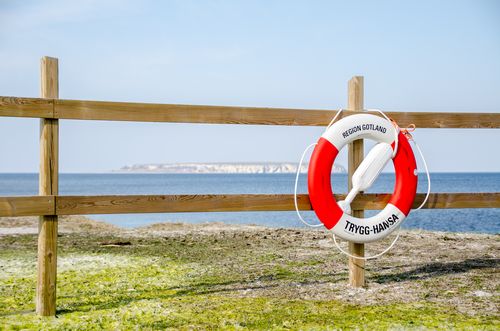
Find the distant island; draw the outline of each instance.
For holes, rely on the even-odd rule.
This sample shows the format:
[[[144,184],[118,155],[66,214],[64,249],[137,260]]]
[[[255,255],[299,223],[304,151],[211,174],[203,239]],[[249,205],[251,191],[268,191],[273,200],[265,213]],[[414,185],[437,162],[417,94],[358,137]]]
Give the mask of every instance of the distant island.
[[[113,172],[124,173],[159,173],[182,174],[252,174],[297,173],[298,163],[176,163],[174,164],[138,164],[125,166],[117,170],[113,170]],[[332,173],[345,173],[346,169],[340,165],[333,165]],[[303,164],[301,168],[301,172],[307,172],[308,164]]]

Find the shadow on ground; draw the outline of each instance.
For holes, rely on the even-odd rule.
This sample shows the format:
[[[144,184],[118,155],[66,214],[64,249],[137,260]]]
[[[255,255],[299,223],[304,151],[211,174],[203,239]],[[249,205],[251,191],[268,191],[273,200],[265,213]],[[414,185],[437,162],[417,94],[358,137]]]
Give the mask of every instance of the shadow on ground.
[[[262,290],[274,288],[282,286],[281,282],[288,278],[281,275],[277,274],[275,275],[265,275],[251,280],[243,279],[238,279],[227,281],[208,282],[204,281],[182,286],[174,286],[161,290],[157,289],[137,291],[133,293],[125,293],[122,295],[118,295],[105,301],[88,305],[72,304],[68,309],[59,309],[56,315],[62,315],[75,312],[76,311],[83,312],[92,310],[111,309],[127,305],[131,303],[147,299],[163,299],[165,300],[189,296],[200,296],[214,294],[221,294],[242,291]],[[323,280],[305,280],[297,282],[293,282],[294,284],[309,285],[315,284],[320,285],[332,282],[345,281],[347,276],[346,273],[339,273],[338,275],[328,274],[320,274],[321,277],[333,277],[333,279]]]
[[[453,274],[464,273],[475,269],[496,268],[500,265],[500,259],[492,258],[478,258],[476,259],[468,259],[456,262],[439,262],[429,263],[411,270],[399,273],[380,275],[372,279],[376,282],[382,284],[384,283],[410,281],[409,280],[427,279],[432,277],[436,277],[444,275]]]

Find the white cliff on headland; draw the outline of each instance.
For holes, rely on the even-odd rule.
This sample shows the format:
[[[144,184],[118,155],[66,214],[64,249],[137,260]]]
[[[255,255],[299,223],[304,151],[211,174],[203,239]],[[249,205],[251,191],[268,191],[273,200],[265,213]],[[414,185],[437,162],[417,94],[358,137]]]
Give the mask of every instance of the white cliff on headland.
[[[298,165],[297,163],[178,163],[174,164],[138,164],[125,166],[112,172],[127,173],[160,173],[183,174],[190,174],[194,173],[205,174],[222,174],[226,173],[243,174],[260,174],[283,173],[296,173]],[[344,167],[340,165],[334,165],[331,173],[345,173],[346,171]],[[302,173],[307,172],[308,164],[303,164],[301,168]]]

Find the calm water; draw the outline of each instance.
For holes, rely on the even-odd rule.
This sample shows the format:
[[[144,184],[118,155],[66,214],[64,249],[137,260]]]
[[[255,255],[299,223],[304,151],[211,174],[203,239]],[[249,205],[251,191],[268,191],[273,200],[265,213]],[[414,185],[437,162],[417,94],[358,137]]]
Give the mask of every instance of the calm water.
[[[293,193],[294,175],[289,174],[128,174],[61,174],[60,179],[60,195],[134,194],[190,194],[225,193],[229,194],[244,193]],[[91,215],[90,217],[126,227],[133,227],[160,222],[190,222],[195,223],[211,221],[220,221],[230,223],[258,224],[279,227],[302,227],[294,212],[240,212],[238,213],[193,213],[102,215]],[[447,210],[422,210],[411,213],[402,227],[446,231],[500,233],[500,209],[449,209]],[[432,192],[500,192],[500,173],[432,173]],[[0,174],[0,195],[36,195],[38,184],[37,174]],[[394,174],[382,174],[369,192],[391,192],[394,184]],[[338,193],[345,193],[347,189],[347,178],[345,174],[332,176],[332,184]],[[421,173],[418,192],[425,192],[427,187],[425,175]],[[300,182],[300,192],[306,193],[306,177],[302,176]],[[304,212],[305,218],[314,222],[315,218],[312,212]]]

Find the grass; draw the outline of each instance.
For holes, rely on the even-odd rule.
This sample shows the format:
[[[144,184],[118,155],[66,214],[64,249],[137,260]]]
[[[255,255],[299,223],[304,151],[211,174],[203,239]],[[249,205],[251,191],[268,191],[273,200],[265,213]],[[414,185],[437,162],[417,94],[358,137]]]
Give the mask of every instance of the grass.
[[[482,313],[480,308],[471,314],[439,300],[428,300],[430,296],[440,296],[444,300],[461,300],[454,294],[464,289],[464,283],[453,277],[434,276],[415,279],[415,274],[397,270],[385,271],[376,267],[371,271],[372,280],[387,281],[389,285],[370,284],[368,290],[362,290],[363,295],[373,297],[379,296],[384,299],[358,303],[354,300],[359,293],[346,287],[347,272],[344,260],[330,248],[323,249],[303,233],[285,230],[270,231],[266,238],[259,232],[239,232],[169,235],[152,237],[121,234],[77,233],[65,234],[59,237],[58,292],[58,310],[56,318],[41,318],[34,314],[36,245],[36,235],[0,236],[0,329],[11,330],[34,329],[40,330],[163,329],[312,329],[316,330],[351,329],[383,330],[390,329],[485,329],[498,330],[500,326],[497,313]],[[472,286],[484,287],[484,282],[495,273],[495,268],[484,268],[469,277]],[[409,299],[392,292],[413,287],[428,288]],[[397,283],[393,277],[407,277],[407,283]],[[113,242],[131,242],[125,246],[112,246]],[[380,289],[370,295],[370,288]],[[442,282],[448,282],[445,289]]]

